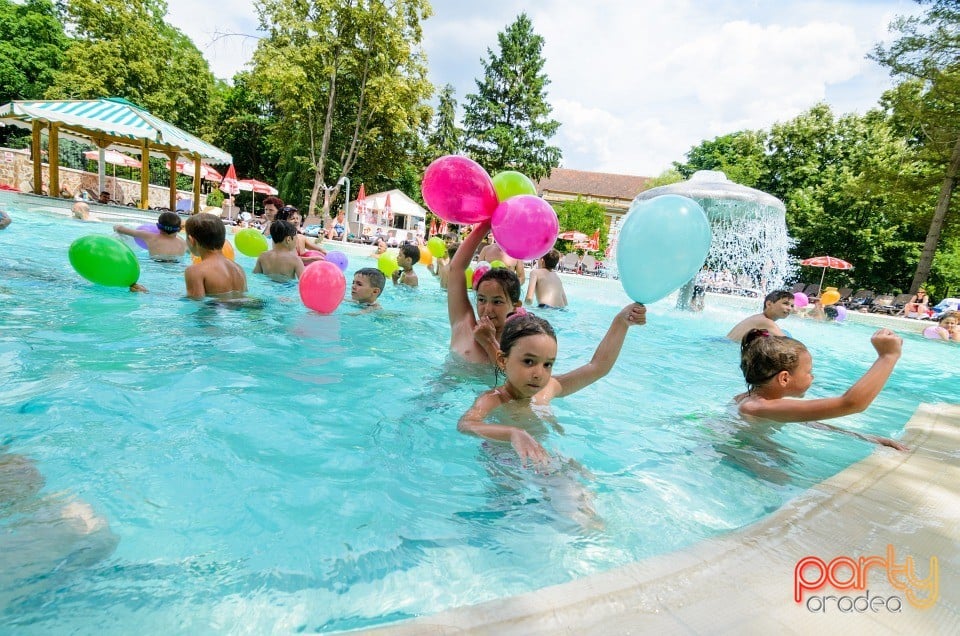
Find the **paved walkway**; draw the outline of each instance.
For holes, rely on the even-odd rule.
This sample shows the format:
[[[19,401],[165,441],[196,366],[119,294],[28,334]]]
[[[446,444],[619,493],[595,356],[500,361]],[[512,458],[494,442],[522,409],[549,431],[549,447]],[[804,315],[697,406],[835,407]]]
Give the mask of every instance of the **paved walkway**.
[[[526,594],[453,610],[379,630],[383,634],[483,633],[494,634],[720,634],[960,634],[960,406],[922,405],[907,425],[903,441],[913,449],[905,454],[879,447],[871,456],[812,488],[769,517],[736,532],[697,544],[685,550],[637,562],[605,573]],[[898,596],[903,606],[899,612],[843,612],[829,599],[825,614],[794,602],[794,570],[799,559],[813,555],[827,562],[839,556],[879,556],[885,558],[888,544],[893,546],[898,565],[912,555],[918,578],[931,575],[930,556],[939,559],[939,598],[930,610],[917,609],[887,580],[880,565],[869,571],[866,579],[871,598]],[[805,595],[858,597],[862,591],[827,588]],[[814,578],[816,568],[804,570],[808,579]]]

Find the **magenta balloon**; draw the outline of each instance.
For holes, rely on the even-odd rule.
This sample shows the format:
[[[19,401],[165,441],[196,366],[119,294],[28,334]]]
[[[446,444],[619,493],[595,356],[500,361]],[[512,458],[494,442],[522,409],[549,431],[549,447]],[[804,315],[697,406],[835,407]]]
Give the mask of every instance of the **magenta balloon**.
[[[809,300],[806,294],[797,291],[794,295],[794,306],[797,308],[801,308],[805,307],[809,304]]]
[[[545,200],[533,195],[518,195],[504,201],[497,206],[491,219],[494,238],[506,254],[516,259],[523,260],[537,259],[547,253],[555,244],[559,230],[558,218],[551,206]]]
[[[135,229],[142,231],[149,232],[155,234],[159,234],[160,232],[156,224],[142,224]],[[148,249],[148,247],[143,239],[134,236],[134,240],[137,245],[143,249]]]
[[[472,287],[475,291],[480,283],[480,279],[492,268],[488,266],[484,267],[478,266],[476,270],[473,272],[472,279]]]
[[[442,219],[452,223],[469,224],[480,222],[490,218],[498,202],[496,193],[491,178],[481,166],[467,157],[456,155],[448,155],[436,159],[427,168],[422,181],[422,194],[425,202],[432,212]]]
[[[300,277],[299,282],[299,292],[304,305],[313,310],[323,314],[328,314],[334,311],[343,299],[345,294],[346,284],[345,278],[338,266],[333,263],[325,261],[316,261],[306,267]]]

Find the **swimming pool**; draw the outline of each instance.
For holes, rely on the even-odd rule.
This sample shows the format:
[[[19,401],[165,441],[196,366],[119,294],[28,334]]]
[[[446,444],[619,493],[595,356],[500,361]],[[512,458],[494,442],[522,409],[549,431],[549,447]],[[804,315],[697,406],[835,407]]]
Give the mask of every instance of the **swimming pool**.
[[[757,444],[740,438],[725,409],[731,396],[742,389],[735,346],[721,337],[744,312],[712,305],[702,314],[676,314],[667,300],[650,307],[647,327],[633,328],[612,374],[574,396],[553,402],[553,413],[563,432],[548,435],[547,448],[573,461],[551,475],[518,470],[479,440],[456,433],[456,418],[494,378],[447,363],[447,320],[443,293],[422,266],[420,291],[386,290],[381,313],[353,317],[347,304],[330,317],[310,313],[299,303],[296,288],[249,276],[251,294],[266,299],[263,308],[237,311],[183,300],[182,267],[140,261],[149,296],[93,286],[72,273],[65,249],[74,238],[111,227],[11,211],[15,222],[0,235],[0,410],[9,502],[0,502],[0,560],[0,594],[0,622],[21,633],[88,632],[108,633],[326,631],[371,626],[550,585],[679,548],[755,521],[814,483],[867,455],[873,448],[855,440],[791,425]],[[889,386],[866,413],[841,421],[848,428],[895,437],[919,402],[955,401],[957,348],[911,335]],[[790,318],[787,328],[811,347],[815,360],[814,396],[842,391],[873,362],[869,326],[827,325]],[[559,333],[559,373],[585,362],[626,298],[615,283],[570,280],[571,310],[548,315]],[[86,503],[97,513],[93,521],[75,509]],[[353,257],[348,273],[374,259]]]

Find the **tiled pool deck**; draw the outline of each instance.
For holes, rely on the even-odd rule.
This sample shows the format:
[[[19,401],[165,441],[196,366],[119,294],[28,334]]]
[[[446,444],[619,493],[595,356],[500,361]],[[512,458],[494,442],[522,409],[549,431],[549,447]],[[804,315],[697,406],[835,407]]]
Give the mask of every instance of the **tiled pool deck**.
[[[960,629],[960,406],[922,405],[907,425],[903,441],[912,448],[906,454],[879,447],[871,456],[812,488],[769,517],[733,533],[702,542],[679,552],[658,556],[586,578],[525,594],[452,610],[378,630],[381,635],[480,633],[501,634],[707,634],[730,633],[759,634],[957,634]],[[888,544],[894,547],[899,565],[907,555],[915,559],[917,577],[930,576],[930,556],[939,560],[939,598],[930,610],[917,609],[885,578],[882,568],[874,568],[866,577],[871,597],[897,595],[902,601],[902,611],[841,612],[831,601],[825,614],[793,601],[794,570],[798,560],[813,555],[827,562],[839,556],[885,556]],[[857,597],[864,592],[827,588],[812,594]]]

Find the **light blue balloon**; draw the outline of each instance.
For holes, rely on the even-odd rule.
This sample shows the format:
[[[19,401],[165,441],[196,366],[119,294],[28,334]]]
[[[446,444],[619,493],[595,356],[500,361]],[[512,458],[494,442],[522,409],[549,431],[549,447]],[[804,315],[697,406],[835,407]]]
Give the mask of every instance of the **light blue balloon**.
[[[623,289],[634,302],[650,303],[665,297],[693,278],[702,266],[709,251],[712,235],[707,215],[696,201],[679,195],[661,195],[651,199],[633,202],[623,223],[617,242],[617,264]]]

